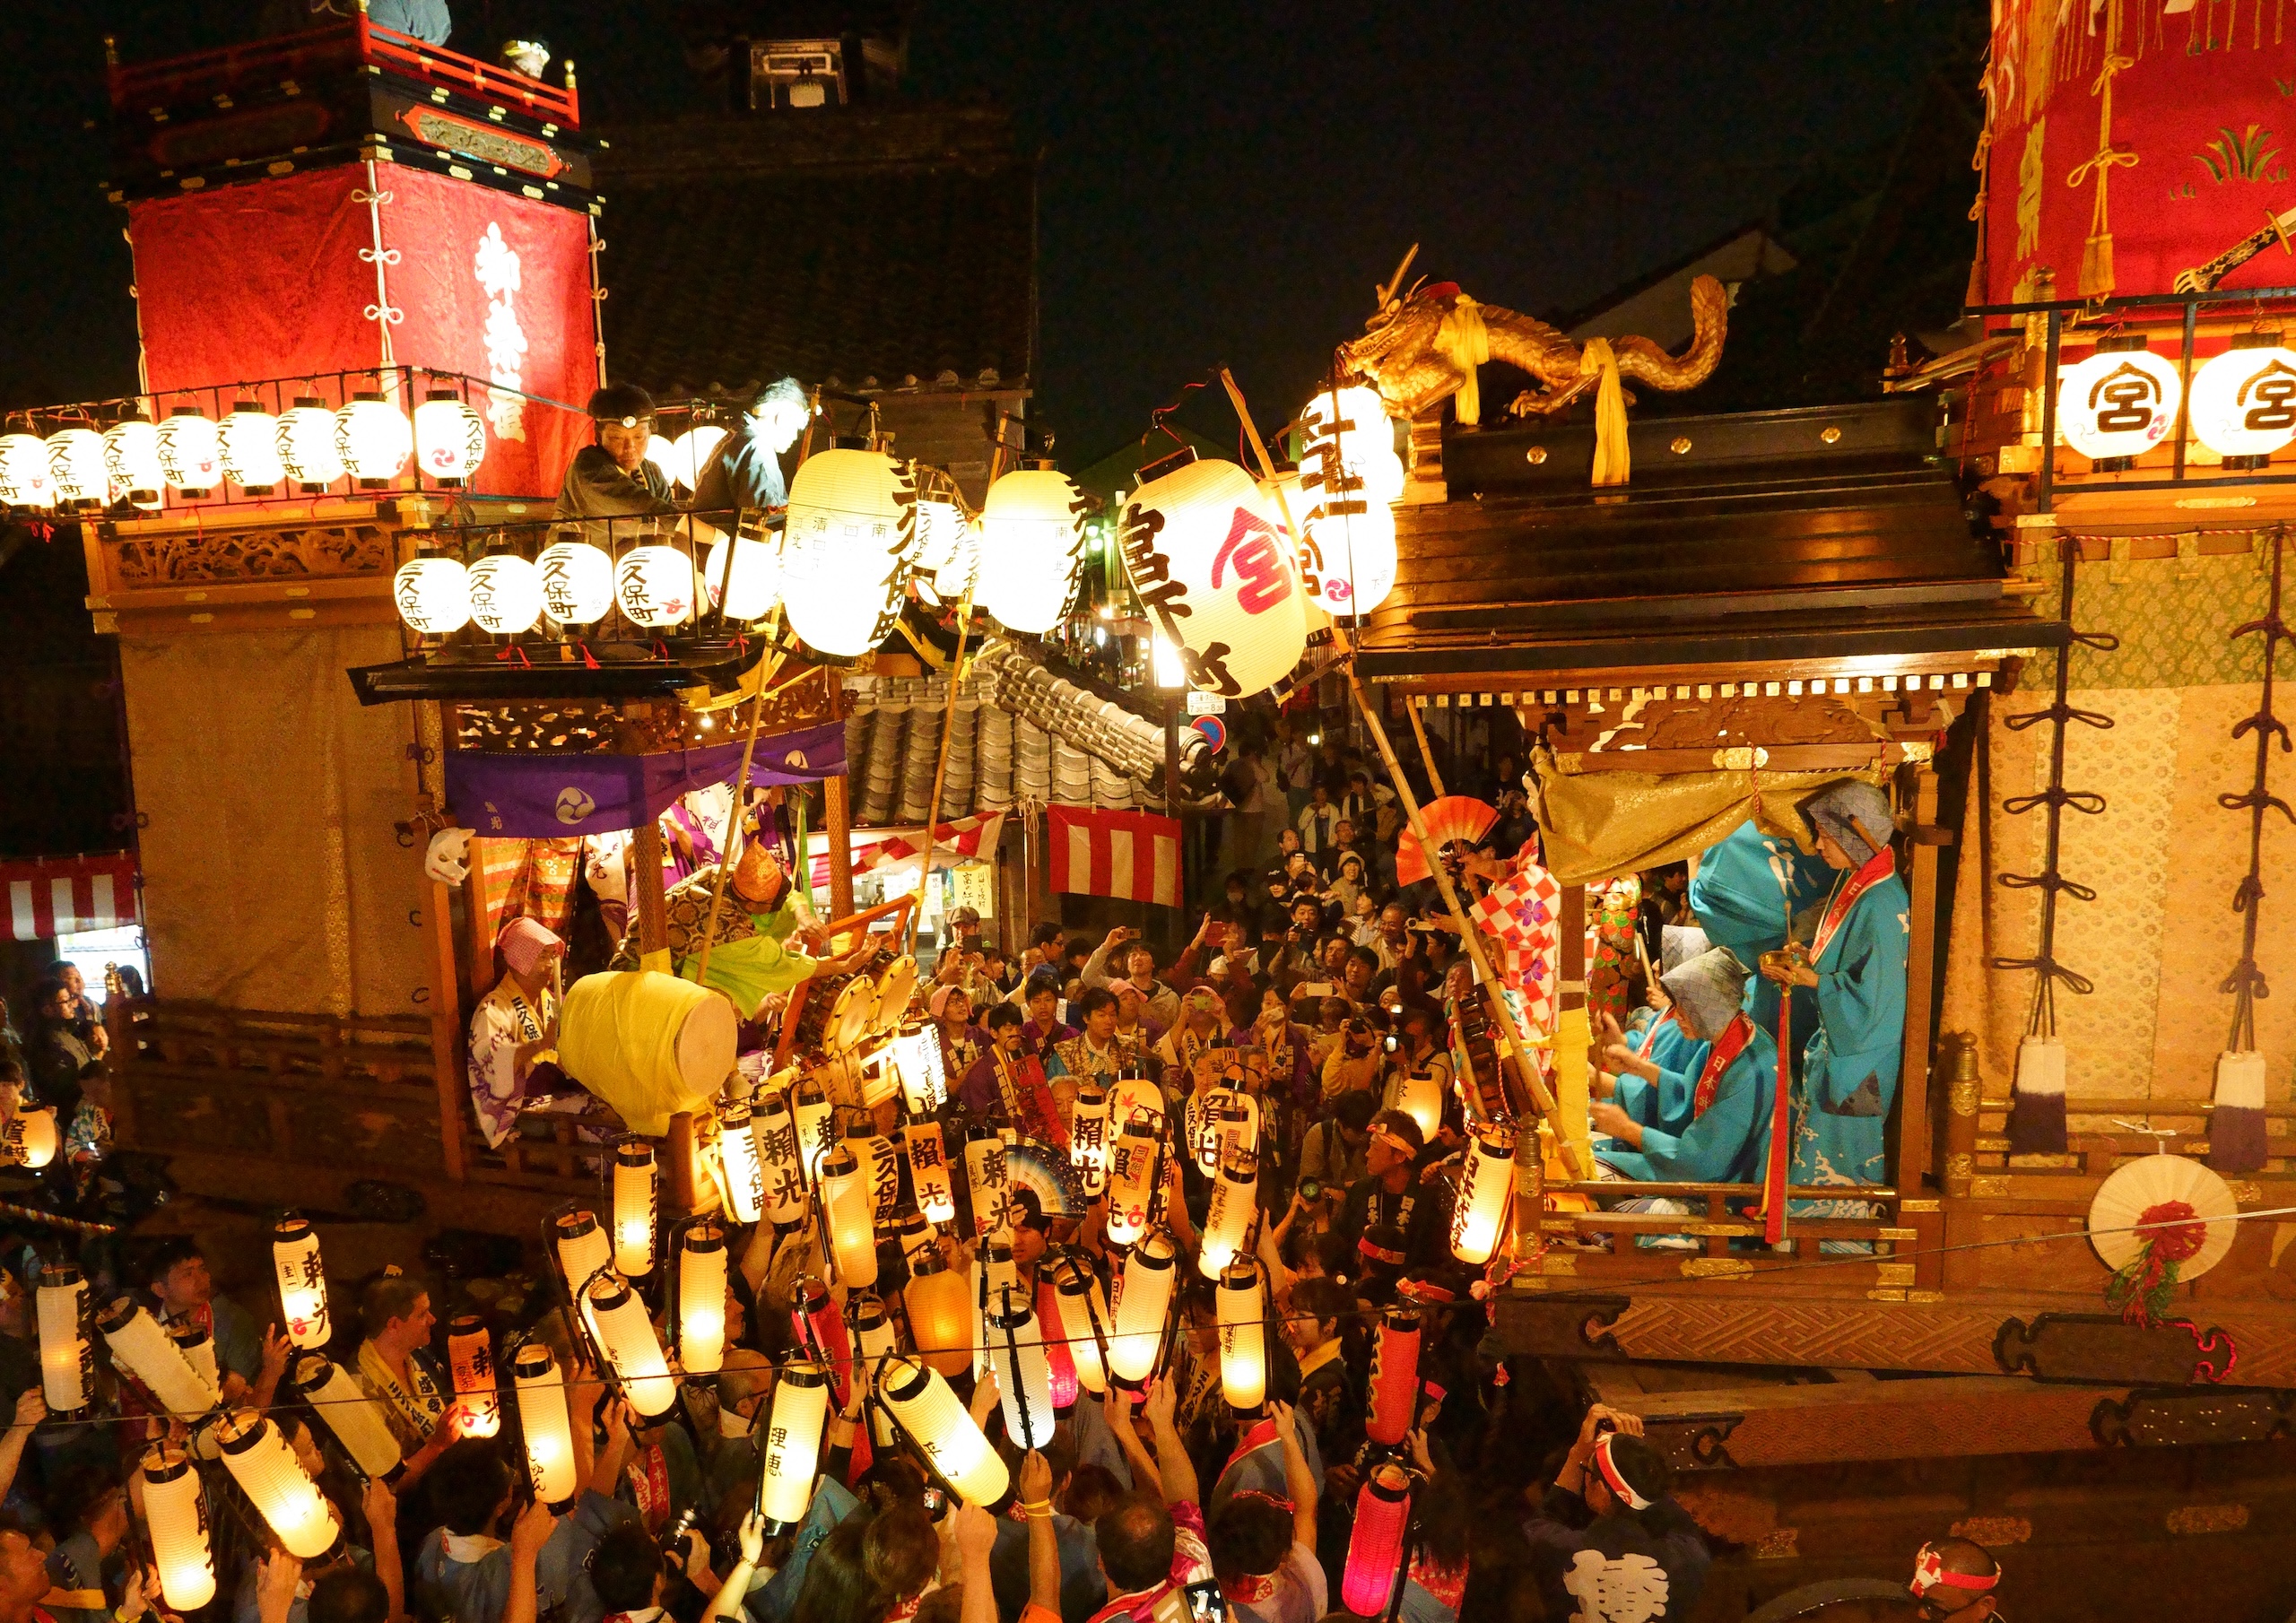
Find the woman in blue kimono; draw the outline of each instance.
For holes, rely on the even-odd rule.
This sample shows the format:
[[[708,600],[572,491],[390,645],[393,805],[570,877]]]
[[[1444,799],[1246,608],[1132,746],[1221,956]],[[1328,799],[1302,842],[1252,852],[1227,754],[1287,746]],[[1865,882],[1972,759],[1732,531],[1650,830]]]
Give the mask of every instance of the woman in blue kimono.
[[[1821,857],[1801,854],[1790,838],[1764,835],[1751,820],[1700,855],[1687,893],[1689,907],[1714,945],[1728,947],[1744,965],[1758,964],[1763,953],[1781,949],[1793,933],[1807,938],[1808,930],[1792,931],[1788,923],[1822,902],[1834,877]],[[1757,976],[1750,978],[1748,1011],[1774,1042],[1778,1036],[1781,988]],[[1816,1027],[1815,1001],[1804,990],[1794,997],[1791,1011],[1789,1062],[1799,1068],[1802,1043]]]
[[[1757,1183],[1767,1154],[1777,1068],[1775,1045],[1743,1009],[1748,970],[1726,948],[1714,948],[1661,976],[1662,985],[1674,1003],[1674,1020],[1692,1041],[1709,1043],[1710,1050],[1692,1083],[1690,1118],[1678,1133],[1644,1125],[1614,1101],[1598,1101],[1590,1107],[1593,1130],[1611,1141],[1595,1143],[1596,1159],[1623,1178],[1663,1182]]]
[[[1694,1089],[1709,1054],[1711,1044],[1687,1035],[1665,989],[1665,976],[1710,949],[1706,933],[1690,926],[1669,925],[1664,928],[1660,977],[1650,992],[1658,1017],[1639,1034],[1627,1035],[1606,1012],[1600,1017],[1604,1044],[1594,1085],[1596,1098],[1613,1099],[1626,1114],[1647,1127],[1679,1134],[1692,1120]]]

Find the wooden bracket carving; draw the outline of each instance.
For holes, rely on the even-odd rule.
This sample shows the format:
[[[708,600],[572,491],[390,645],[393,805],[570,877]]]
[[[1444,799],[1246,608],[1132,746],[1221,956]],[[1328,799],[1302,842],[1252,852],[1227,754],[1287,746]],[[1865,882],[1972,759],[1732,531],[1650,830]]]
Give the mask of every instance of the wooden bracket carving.
[[[2171,1321],[2150,1327],[2135,1325],[2111,1315],[2041,1314],[2028,1324],[2013,1317],[2003,1321],[1996,1336],[1993,1353],[2004,1373],[2030,1375],[2041,1380],[2175,1387],[2222,1382],[2231,1376],[2239,1354],[2231,1336],[2220,1328],[2204,1329],[2187,1321]]]

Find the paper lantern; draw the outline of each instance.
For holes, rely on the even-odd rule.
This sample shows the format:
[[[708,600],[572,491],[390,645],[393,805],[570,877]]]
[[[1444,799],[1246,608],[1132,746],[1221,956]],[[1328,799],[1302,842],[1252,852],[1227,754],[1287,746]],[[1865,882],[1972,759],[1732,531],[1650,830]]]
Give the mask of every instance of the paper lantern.
[[[898,1350],[899,1334],[883,1302],[873,1292],[857,1292],[848,1300],[848,1315],[856,1352],[855,1368],[865,1399],[874,1392],[874,1372],[884,1355]],[[879,1404],[868,1404],[871,1440],[880,1448],[891,1446],[896,1441]]]
[[[905,1108],[913,1119],[930,1115],[947,1101],[947,1081],[938,1030],[930,1026],[900,1034],[891,1047]]]
[[[970,1264],[969,1290],[974,1306],[970,1334],[973,1372],[977,1376],[989,1367],[988,1350],[992,1340],[987,1318],[1006,1294],[1017,1287],[1017,1271],[1011,1245],[993,1238],[978,1246]]]
[[[1081,1384],[1074,1360],[1063,1330],[1057,1290],[1048,1276],[1040,1272],[1033,1295],[1038,1331],[1047,1360],[1050,1395],[1056,1413],[1067,1413],[1078,1400]]]
[[[57,499],[53,474],[44,440],[30,433],[0,434],[0,505],[44,510],[52,508]]]
[[[1258,692],[1283,678],[1296,665],[1305,650],[1306,605],[1292,539],[1249,476],[1231,462],[1202,459],[1151,482],[1135,493],[1125,508],[1120,539],[1131,582],[1167,637],[1180,646],[1190,687],[1231,699]]]
[[[1500,1128],[1474,1136],[1465,1151],[1465,1167],[1453,1206],[1450,1243],[1454,1256],[1471,1266],[1480,1266],[1490,1261],[1505,1230],[1514,1192],[1514,1144],[1512,1135]]]
[[[613,1265],[613,1247],[592,1212],[578,1211],[561,1214],[552,1219],[552,1242],[569,1289],[577,1300],[592,1275]]]
[[[1109,1095],[1106,1089],[1087,1084],[1080,1087],[1079,1096],[1074,1107],[1070,1126],[1070,1160],[1078,1172],[1083,1189],[1088,1196],[1097,1195],[1105,1185],[1109,1154]]]
[[[988,1359],[996,1377],[1007,1437],[1023,1450],[1041,1448],[1050,1443],[1056,1421],[1049,1363],[1035,1314],[1022,1293],[1004,1293],[1001,1308],[993,1306],[987,1317]]]
[[[317,396],[301,396],[278,419],[277,447],[284,473],[303,485],[306,492],[315,492],[344,477],[345,470],[342,456],[336,446],[336,415]]]
[[[162,1327],[167,1336],[204,1387],[221,1393],[221,1374],[211,1329],[193,1321],[182,1320]]]
[[[2296,355],[2283,344],[2279,331],[2235,334],[2227,352],[2207,360],[2192,379],[2187,418],[2197,438],[2226,457],[2227,467],[2253,467],[2296,438]]]
[[[1135,1244],[1144,1234],[1155,1190],[1160,1143],[1154,1126],[1144,1120],[1132,1120],[1118,1134],[1108,1179],[1108,1237],[1110,1243],[1120,1246]]]
[[[239,401],[219,426],[220,456],[224,472],[248,494],[268,495],[287,477],[278,444],[280,422],[253,401]]]
[[[658,434],[649,436],[645,458],[655,464],[671,484],[691,490],[698,488],[700,474],[728,431],[716,425],[702,425],[690,430],[674,440]]]
[[[59,1146],[56,1113],[52,1108],[20,1110],[8,1127],[8,1141],[19,1163],[29,1169],[40,1169],[54,1161]]]
[[[461,1431],[465,1436],[492,1437],[500,1431],[500,1415],[491,1340],[483,1320],[476,1315],[463,1315],[451,1320],[448,1328],[448,1350],[449,1367],[462,1419]]]
[[[626,1140],[616,1145],[613,1184],[613,1232],[610,1258],[613,1268],[628,1278],[641,1278],[653,1270],[658,1171],[652,1145],[641,1140]],[[569,1266],[569,1285],[578,1290],[596,1266],[578,1275]],[[563,1256],[566,1244],[561,1235],[561,1248]]]
[[[946,492],[935,495],[920,493],[916,507],[915,582],[921,600],[928,604],[959,600],[978,572],[978,547],[970,544],[970,520]]]
[[[224,1465],[289,1552],[306,1561],[316,1559],[333,1547],[340,1530],[334,1510],[311,1480],[276,1427],[249,1409],[221,1419],[213,1430]]]
[[[644,1304],[624,1280],[611,1275],[594,1281],[584,1294],[583,1309],[626,1397],[639,1415],[648,1418],[666,1412],[677,1399],[677,1383],[671,1374]]]
[[[402,1453],[377,1400],[370,1398],[349,1371],[318,1353],[307,1353],[297,1358],[291,1370],[291,1380],[361,1474],[374,1481],[389,1478],[402,1464]]]
[[[911,1175],[911,1187],[921,1214],[935,1224],[952,1221],[957,1212],[941,1125],[936,1121],[913,1121],[906,1126],[904,1135]]]
[[[1392,1307],[1384,1315],[1375,1342],[1372,1367],[1367,1392],[1365,1434],[1373,1443],[1400,1445],[1414,1423],[1422,1328],[1415,1310]]]
[[[716,1374],[723,1366],[726,1321],[727,1263],[726,1230],[711,1218],[687,1228],[681,1237],[679,1257],[677,1347],[681,1368],[689,1376]],[[739,1138],[749,1141],[745,1129]]]
[[[748,622],[764,619],[780,601],[781,560],[778,542],[744,536],[730,537],[721,534],[708,547],[702,576],[711,605],[729,620]]]
[[[812,1500],[830,1398],[830,1372],[815,1362],[790,1362],[781,1368],[772,1393],[769,1420],[761,1446],[763,1458],[762,1481],[759,1508],[769,1520],[790,1524],[804,1518]]]
[[[157,447],[161,473],[167,484],[188,495],[204,496],[221,482],[222,475],[221,435],[217,425],[202,415],[196,407],[178,406],[157,426]]]
[[[1067,477],[1051,469],[1021,469],[1004,474],[989,488],[982,510],[979,571],[975,599],[1009,629],[1032,635],[1046,633],[1058,624],[1074,594],[1082,563],[1085,498]]]
[[[1433,1077],[1422,1071],[1415,1071],[1397,1079],[1394,1107],[1411,1116],[1420,1128],[1423,1140],[1431,1141],[1440,1124],[1443,1106],[1440,1086]]]
[[[778,1093],[766,1096],[752,1107],[752,1134],[761,1163],[768,1218],[778,1227],[800,1222],[805,1212],[805,1193],[796,1122],[785,1098]]]
[[[969,1130],[964,1150],[968,1187],[976,1236],[986,1236],[1009,1228],[1009,1191],[1003,1136],[995,1127],[978,1126]]]
[[[1372,1468],[1358,1494],[1340,1596],[1341,1606],[1349,1612],[1368,1617],[1383,1617],[1387,1611],[1394,1588],[1403,1575],[1411,1498],[1411,1476],[1399,1465],[1387,1462]]]
[[[1257,1268],[1248,1262],[1239,1261],[1224,1271],[1220,1278],[1216,1306],[1221,1353],[1221,1376],[1224,1395],[1231,1407],[1240,1411],[1256,1411],[1265,1401],[1267,1383],[1262,1281]]]
[[[2182,390],[2177,367],[2168,360],[2150,352],[2142,335],[2101,338],[2092,356],[2061,371],[2056,421],[2068,444],[2089,457],[2115,463],[2147,451],[2165,437],[2176,421]]]
[[[486,449],[485,424],[483,416],[452,390],[430,390],[413,413],[413,430],[416,464],[422,473],[442,485],[458,486],[474,475],[483,461]]]
[[[614,595],[622,612],[633,624],[648,629],[664,629],[682,624],[694,616],[696,599],[694,571],[687,554],[672,545],[650,544],[631,549],[614,565]]]
[[[93,1353],[83,1327],[87,1286],[77,1267],[69,1264],[44,1266],[39,1272],[36,1293],[36,1312],[43,1394],[52,1416],[74,1415],[90,1405],[93,1391]]]
[[[752,1109],[746,1102],[738,1101],[721,1107],[718,1112],[718,1157],[727,1208],[735,1221],[746,1225],[759,1221],[763,1211],[764,1193],[763,1174],[752,1126]]]
[[[817,1278],[802,1278],[791,1315],[797,1344],[830,1371],[833,1396],[843,1411],[852,1397],[852,1345],[849,1333],[829,1287]]]
[[[1081,1385],[1093,1393],[1107,1391],[1107,1376],[1100,1354],[1100,1343],[1112,1327],[1112,1320],[1097,1274],[1082,1262],[1069,1259],[1057,1283],[1057,1295],[1061,1327]]]
[[[1301,576],[1310,602],[1332,618],[1369,614],[1390,595],[1397,578],[1399,557],[1394,509],[1383,501],[1329,503],[1313,507],[1302,516],[1303,541],[1300,555]]]
[[[572,1500],[578,1488],[565,1384],[548,1347],[531,1341],[521,1347],[513,1361],[513,1375],[529,1480],[537,1499],[552,1506]]]
[[[1231,1159],[1213,1183],[1199,1253],[1198,1270],[1205,1279],[1217,1280],[1241,1252],[1248,1237],[1257,1206],[1257,1169],[1248,1157]]]
[[[915,482],[909,468],[882,452],[834,447],[811,456],[799,467],[791,483],[783,551],[783,599],[790,627],[816,654],[848,659],[867,652],[891,632],[915,547]]]
[[[822,1162],[821,1177],[823,1211],[834,1264],[848,1288],[867,1288],[876,1283],[877,1269],[874,1224],[874,1209],[867,1173],[848,1146],[839,1145]]]
[[[847,1144],[861,1164],[871,1206],[874,1234],[883,1235],[891,1233],[900,1200],[901,1152],[887,1136],[868,1131],[865,1117],[848,1136]]]
[[[65,503],[98,506],[106,505],[109,497],[110,480],[104,439],[92,429],[74,428],[51,434],[45,442],[56,499]]]
[[[596,622],[614,605],[613,561],[604,549],[584,542],[562,539],[544,549],[535,561],[541,588],[543,612],[559,625],[586,626]]]
[[[379,488],[396,477],[413,452],[413,430],[405,415],[378,392],[359,392],[335,412],[335,449],[346,471],[364,488]]]
[[[935,1367],[896,1354],[885,1361],[879,1375],[883,1400],[898,1422],[929,1459],[942,1479],[967,1503],[985,1510],[1004,1497],[1010,1483],[1005,1466]]]
[[[929,1254],[911,1260],[909,1280],[901,1295],[917,1354],[937,1372],[950,1376],[964,1372],[971,1364],[973,1305],[967,1280],[948,1270],[937,1257]]]
[[[1108,1338],[1108,1366],[1116,1378],[1135,1387],[1145,1382],[1156,1363],[1176,1283],[1177,1258],[1173,1242],[1160,1230],[1145,1237],[1131,1249],[1120,1267],[1114,1333]]]
[[[1406,474],[1395,448],[1395,430],[1377,390],[1361,385],[1319,391],[1301,410],[1299,420],[1305,444],[1301,470],[1301,490],[1311,503],[1361,490],[1369,501],[1393,503],[1402,493]]]
[[[807,1180],[817,1184],[822,1158],[829,1150],[833,1123],[833,1107],[821,1085],[809,1076],[797,1085],[794,1112],[800,1150]]]
[[[134,504],[146,508],[159,507],[165,481],[159,456],[158,430],[152,422],[138,416],[116,424],[103,434],[108,474],[114,488]]]
[[[206,1606],[215,1596],[217,1584],[203,1487],[192,1458],[179,1449],[162,1444],[146,1450],[139,1464],[144,1480],[143,1507],[163,1599],[171,1611],[188,1614]]]
[[[317,1236],[307,1219],[291,1213],[274,1225],[272,1247],[283,1324],[291,1344],[299,1349],[324,1349],[332,1335],[325,1273]]]
[[[444,636],[461,629],[472,617],[468,574],[460,561],[435,555],[423,555],[401,566],[393,577],[393,596],[402,621],[421,636]]]
[[[148,1312],[125,1296],[107,1307],[96,1321],[115,1362],[135,1377],[176,1418],[188,1421],[202,1419],[222,1401],[220,1392],[204,1380]]]
[[[531,629],[542,617],[544,599],[540,573],[536,564],[515,554],[500,553],[484,556],[467,568],[467,590],[471,621],[490,635],[518,636]]]

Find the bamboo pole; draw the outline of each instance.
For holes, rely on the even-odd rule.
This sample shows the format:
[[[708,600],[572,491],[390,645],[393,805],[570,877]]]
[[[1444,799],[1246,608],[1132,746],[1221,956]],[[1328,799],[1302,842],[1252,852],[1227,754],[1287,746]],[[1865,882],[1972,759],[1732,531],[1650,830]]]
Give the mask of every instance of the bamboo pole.
[[[761,690],[752,704],[752,714],[737,776],[726,842],[709,914],[695,978],[697,984],[707,985],[707,974],[726,890],[742,845],[744,811],[755,747],[765,706],[765,695],[761,681]],[[776,627],[768,630],[769,643],[777,627],[781,607],[777,603],[773,613]]]
[[[926,826],[927,844],[921,856],[917,905],[911,909],[903,945],[903,955],[912,955],[924,907],[925,889],[931,877],[937,847],[937,821],[948,761],[971,602],[971,587],[968,586],[958,604],[956,648],[949,668],[949,690]]]
[[[1431,750],[1422,716],[1423,699],[1416,696],[1407,697],[1405,706],[1426,768],[1432,795],[1439,800],[1446,797],[1447,792],[1440,777]]]

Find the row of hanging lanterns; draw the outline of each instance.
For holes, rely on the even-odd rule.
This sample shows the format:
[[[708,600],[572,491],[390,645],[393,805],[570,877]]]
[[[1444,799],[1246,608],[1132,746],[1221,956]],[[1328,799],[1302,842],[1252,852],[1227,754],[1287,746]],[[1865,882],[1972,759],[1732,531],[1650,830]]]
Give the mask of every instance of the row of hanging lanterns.
[[[275,417],[253,401],[239,401],[219,424],[191,406],[177,407],[157,422],[133,417],[101,431],[77,426],[42,438],[24,431],[0,436],[0,504],[40,511],[100,507],[123,499],[147,509],[160,508],[165,489],[193,498],[207,497],[228,482],[248,496],[269,496],[290,482],[315,493],[349,476],[367,490],[387,486],[413,460],[423,476],[440,485],[459,486],[474,475],[486,456],[485,420],[453,390],[431,390],[410,418],[378,392],[361,392],[334,410],[316,397],[300,397],[289,411]]]
[[[2225,458],[2227,466],[2252,467],[2296,438],[2296,352],[2287,349],[2278,330],[2235,334],[2227,350],[2204,362],[2193,378],[2187,403],[2177,362],[2152,352],[2142,334],[2117,334],[2100,339],[2090,356],[2061,369],[2057,419],[2065,440],[2083,455],[2118,466],[2166,439],[2174,430],[2180,404],[2186,404],[2191,432],[2198,441]]]

